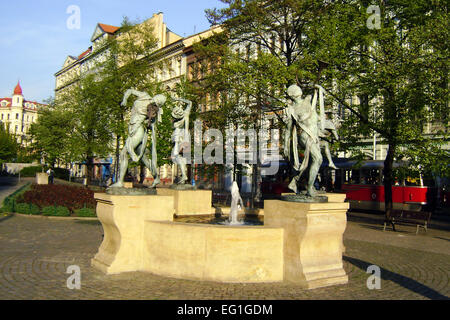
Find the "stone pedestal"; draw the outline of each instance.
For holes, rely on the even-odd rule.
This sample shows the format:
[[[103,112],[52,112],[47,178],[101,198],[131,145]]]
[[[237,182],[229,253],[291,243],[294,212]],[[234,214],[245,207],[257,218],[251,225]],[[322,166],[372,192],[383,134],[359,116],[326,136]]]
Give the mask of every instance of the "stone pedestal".
[[[149,220],[154,221],[173,221],[173,210],[174,206],[173,197],[152,195],[148,196],[131,196],[100,194],[94,194],[97,201],[97,215],[103,227],[104,233],[104,238],[98,252],[91,262],[94,267],[107,274],[137,271],[142,269],[144,248],[144,231],[145,221]]]
[[[343,234],[346,228],[346,213],[350,204],[342,202],[346,198],[338,195],[329,197],[329,203],[303,203],[274,200],[265,200],[265,227],[280,227],[284,229],[284,280],[295,283],[307,289],[310,289],[348,283],[348,277],[343,268],[342,256],[343,250]]]
[[[47,173],[37,173],[36,176],[36,183],[39,185],[48,185],[48,181],[49,175],[48,177]]]
[[[178,190],[167,188],[157,188],[157,195],[173,196],[174,200],[174,212],[177,216],[196,215],[209,215],[214,214],[215,210],[212,206],[212,190]]]

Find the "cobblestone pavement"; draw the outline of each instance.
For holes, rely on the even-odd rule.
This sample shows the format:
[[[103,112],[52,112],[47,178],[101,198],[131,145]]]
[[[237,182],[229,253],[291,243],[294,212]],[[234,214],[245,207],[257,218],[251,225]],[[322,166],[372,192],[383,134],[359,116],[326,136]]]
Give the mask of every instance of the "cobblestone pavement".
[[[107,276],[90,267],[90,259],[95,255],[102,240],[102,227],[98,221],[84,221],[74,220],[66,221],[20,216],[5,216],[0,218],[0,299],[131,299],[162,300],[183,299],[244,300],[339,299],[448,299],[450,292],[449,278],[450,274],[450,232],[444,230],[434,229],[416,236],[414,227],[400,226],[397,233],[390,231],[383,232],[381,225],[357,221],[349,221],[344,240],[346,251],[343,258],[345,269],[349,276],[349,284],[313,290],[305,290],[287,283],[253,284],[228,284],[172,279],[139,272]],[[78,265],[81,269],[81,290],[69,290],[65,284],[69,276],[66,272],[69,265]],[[370,275],[366,273],[367,267],[374,264],[381,267],[381,290],[369,290],[366,285],[367,280]]]

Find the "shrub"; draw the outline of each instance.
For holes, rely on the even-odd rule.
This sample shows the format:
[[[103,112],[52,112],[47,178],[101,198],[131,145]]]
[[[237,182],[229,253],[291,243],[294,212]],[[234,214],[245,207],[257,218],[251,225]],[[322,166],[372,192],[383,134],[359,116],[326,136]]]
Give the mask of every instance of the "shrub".
[[[9,204],[4,203],[3,207],[0,208],[0,213],[12,213],[15,211],[15,207],[14,209],[12,203],[7,203]]]
[[[88,208],[84,208],[80,209],[74,211],[75,215],[79,217],[96,217],[96,214],[94,209]]]
[[[54,168],[54,177],[60,179],[68,181],[70,176],[70,171],[66,169],[62,168]]]
[[[37,206],[30,203],[17,203],[15,207],[15,212],[23,214],[32,215],[39,215],[41,212],[40,208]]]
[[[35,177],[37,173],[42,172],[42,166],[34,166],[32,167],[26,167],[21,170],[20,173],[22,177]]]
[[[49,207],[44,207],[42,210],[42,214],[45,216],[53,216],[66,217],[70,216],[70,212],[68,208],[61,206],[47,206]]]

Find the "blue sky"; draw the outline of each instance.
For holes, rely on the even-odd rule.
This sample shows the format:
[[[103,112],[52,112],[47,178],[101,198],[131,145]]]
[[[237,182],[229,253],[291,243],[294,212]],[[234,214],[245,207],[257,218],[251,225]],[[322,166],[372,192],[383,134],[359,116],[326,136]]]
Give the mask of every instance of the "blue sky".
[[[68,55],[79,55],[90,46],[90,39],[98,22],[119,26],[125,15],[132,20],[150,18],[154,13],[163,12],[165,21],[169,29],[183,37],[210,28],[204,12],[205,9],[223,6],[219,0],[167,0],[163,1],[147,0],[32,0],[6,1],[1,0],[0,5],[1,16],[0,21],[0,97],[10,97],[19,79],[26,99],[41,102],[54,94],[54,75],[62,66]],[[66,11],[71,4],[80,7],[81,19],[81,29],[67,29],[67,21],[71,15]]]

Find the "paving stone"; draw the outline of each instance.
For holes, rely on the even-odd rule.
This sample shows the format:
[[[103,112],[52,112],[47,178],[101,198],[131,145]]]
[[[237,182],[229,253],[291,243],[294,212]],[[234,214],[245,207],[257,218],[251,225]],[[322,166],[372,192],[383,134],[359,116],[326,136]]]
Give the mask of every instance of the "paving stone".
[[[170,300],[212,299],[216,300],[279,299],[287,300],[328,299],[338,300],[419,299],[448,299],[450,295],[449,277],[450,273],[450,232],[443,230],[429,230],[427,234],[415,235],[415,228],[402,227],[402,237],[391,231],[383,232],[379,225],[350,221],[344,237],[346,251],[343,257],[344,268],[349,276],[349,283],[345,285],[311,290],[305,290],[289,283],[243,284],[233,284],[206,282],[167,278],[143,272],[136,272],[107,276],[90,267],[90,259],[95,255],[102,240],[102,229],[100,223],[83,223],[79,221],[64,221],[13,216],[0,221],[0,299],[69,299],[94,300],[98,299],[115,300],[119,299]],[[81,269],[81,290],[71,290],[66,287],[66,282],[69,275],[66,271],[69,265],[78,265]],[[381,269],[381,290],[369,290],[366,285],[369,275],[365,272],[370,265],[378,265]]]

